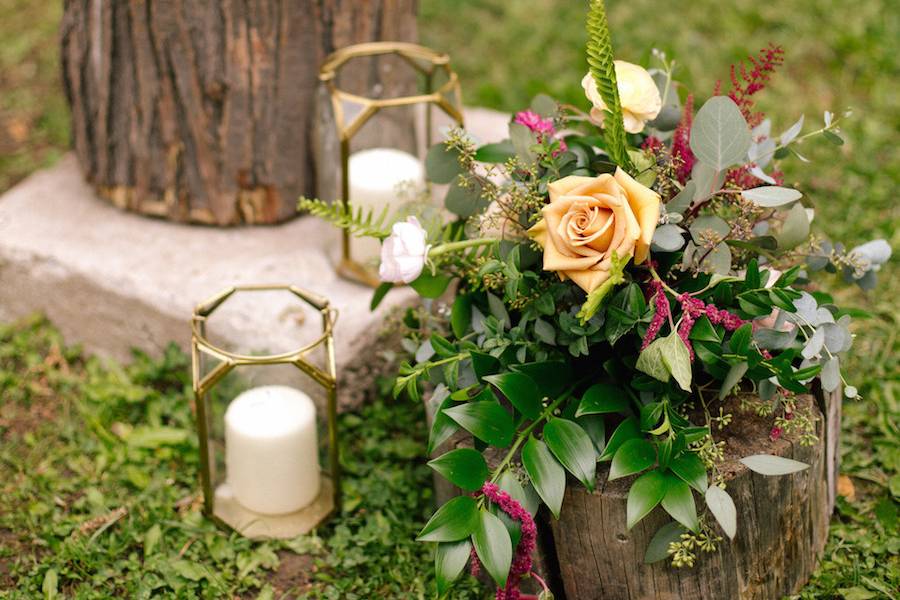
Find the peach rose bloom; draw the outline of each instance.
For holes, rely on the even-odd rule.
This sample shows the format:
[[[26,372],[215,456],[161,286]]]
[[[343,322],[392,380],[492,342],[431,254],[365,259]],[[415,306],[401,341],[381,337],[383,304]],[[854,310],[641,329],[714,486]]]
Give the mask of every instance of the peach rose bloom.
[[[550,202],[542,210],[543,218],[529,230],[529,235],[544,248],[543,270],[557,271],[561,279],[570,279],[589,294],[609,278],[613,251],[620,258],[633,256],[635,264],[643,263],[649,256],[649,246],[660,216],[660,196],[636,181],[621,169],[617,169],[615,175],[603,174],[597,177],[569,176],[549,184]]]

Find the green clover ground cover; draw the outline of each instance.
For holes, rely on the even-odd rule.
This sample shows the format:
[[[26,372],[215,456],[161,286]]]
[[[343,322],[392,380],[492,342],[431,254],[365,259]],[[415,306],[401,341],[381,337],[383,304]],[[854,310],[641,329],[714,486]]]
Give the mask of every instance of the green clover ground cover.
[[[192,428],[187,356],[173,347],[158,361],[139,354],[130,365],[103,364],[64,346],[58,332],[38,318],[0,329],[0,598],[72,597],[77,598],[321,598],[325,599],[432,598],[432,547],[413,541],[431,511],[431,472],[424,463],[425,438],[421,411],[380,401],[341,417],[346,500],[342,513],[315,534],[286,542],[253,542],[215,528],[199,514],[196,441]],[[462,588],[460,598],[478,598],[478,584],[471,579]]]

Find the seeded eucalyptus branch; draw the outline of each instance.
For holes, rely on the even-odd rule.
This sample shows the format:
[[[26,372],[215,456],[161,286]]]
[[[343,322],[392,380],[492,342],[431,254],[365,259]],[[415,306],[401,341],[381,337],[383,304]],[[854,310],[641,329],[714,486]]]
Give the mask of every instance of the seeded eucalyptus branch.
[[[618,93],[613,52],[604,4],[603,0],[591,0],[587,21],[588,40],[587,45],[587,59],[592,77],[596,84],[601,97],[607,106],[607,117],[604,122],[604,129],[607,153],[619,166],[633,175],[635,170],[626,151],[626,141],[622,109]]]

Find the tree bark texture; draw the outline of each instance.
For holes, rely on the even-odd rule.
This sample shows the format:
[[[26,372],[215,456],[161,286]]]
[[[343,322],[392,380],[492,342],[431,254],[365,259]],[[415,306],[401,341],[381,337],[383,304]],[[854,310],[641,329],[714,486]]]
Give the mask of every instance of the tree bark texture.
[[[559,521],[550,522],[566,598],[617,600],[706,600],[712,598],[743,600],[770,600],[793,594],[808,581],[825,546],[833,503],[833,484],[828,475],[836,469],[835,454],[828,446],[837,446],[837,430],[829,431],[828,412],[819,409],[811,396],[797,404],[809,406],[817,418],[817,444],[803,447],[787,435],[772,443],[768,436],[772,420],[739,409],[734,401],[726,410],[735,414],[734,423],[714,436],[726,442],[726,460],[720,466],[737,509],[738,525],[735,538],[729,541],[717,525],[713,527],[723,539],[714,553],[697,552],[697,560],[693,568],[675,568],[666,560],[648,565],[643,562],[645,550],[657,530],[672,519],[658,506],[629,532],[625,527],[627,494],[632,478],[608,482],[605,467],[598,477],[598,486],[593,494],[578,485],[568,485]],[[786,476],[764,476],[750,471],[737,459],[754,454],[773,454],[809,463],[809,469]],[[840,404],[840,392],[829,397],[829,404]],[[702,513],[703,499],[697,495],[696,504]]]
[[[315,191],[311,130],[315,113],[319,65],[328,54],[344,45],[377,40],[416,41],[416,0],[67,0],[61,30],[63,84],[71,109],[74,148],[85,175],[100,196],[123,208],[178,221],[223,225],[278,222],[295,215],[297,197]],[[413,85],[411,78],[399,80],[398,85]]]

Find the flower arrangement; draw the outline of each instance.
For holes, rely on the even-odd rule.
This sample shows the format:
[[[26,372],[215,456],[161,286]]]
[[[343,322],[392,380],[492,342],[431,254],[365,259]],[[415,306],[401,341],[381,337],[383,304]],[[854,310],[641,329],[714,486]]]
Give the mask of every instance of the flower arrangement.
[[[582,82],[589,112],[541,96],[509,122],[509,140],[480,146],[459,129],[430,150],[425,164],[430,182],[449,185],[444,204],[449,220],[425,210],[387,228],[384,218],[305,198],[300,206],[356,233],[383,239],[380,286],[373,306],[396,284],[410,284],[424,299],[452,298],[443,310],[408,314],[410,360],[401,365],[393,391],[416,400],[427,386],[435,412],[428,445],[431,453],[462,428],[475,439],[474,448],[453,448],[428,464],[464,492],[439,508],[418,537],[437,544],[436,569],[441,594],[466,568],[487,570],[498,586],[497,598],[517,598],[520,579],[532,576],[530,555],[535,543],[534,515],[541,503],[558,518],[569,474],[589,490],[595,486],[597,462],[609,461],[608,479],[632,477],[627,503],[627,526],[631,528],[659,504],[673,519],[658,535],[671,541],[666,555],[676,567],[694,564],[693,546],[711,552],[737,529],[737,509],[717,468],[725,442],[716,438],[717,429],[741,415],[724,413],[721,401],[740,390],[754,393],[759,413],[772,416],[772,438],[790,430],[804,443],[815,443],[813,415],[802,414],[795,401],[817,378],[825,390],[857,395],[841,374],[839,357],[851,347],[850,313],[812,285],[814,274],[833,273],[868,290],[891,249],[878,239],[849,250],[810,232],[814,209],[804,206],[802,192],[783,185],[779,161],[806,160],[798,151],[804,140],[817,135],[841,145],[840,118],[826,111],[823,126],[805,133],[803,116],[778,136],[753,101],[783,61],[782,48],[770,47],[731,71],[729,91],[718,88],[699,108],[673,78],[674,63],[655,50],[658,67],[650,70],[613,58],[603,3],[593,0],[587,18],[589,71]],[[743,459],[748,468],[766,474],[787,474],[807,467],[778,456],[758,455]]]

